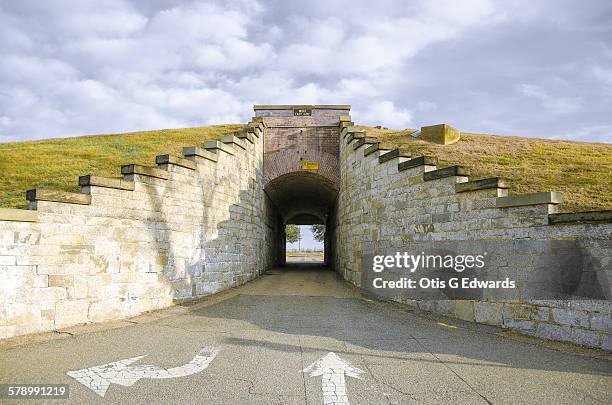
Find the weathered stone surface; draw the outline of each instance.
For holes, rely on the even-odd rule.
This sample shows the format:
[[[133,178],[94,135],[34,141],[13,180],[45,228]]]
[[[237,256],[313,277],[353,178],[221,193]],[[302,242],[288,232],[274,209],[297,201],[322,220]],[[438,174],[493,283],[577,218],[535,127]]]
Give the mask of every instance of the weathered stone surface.
[[[206,149],[200,148],[196,146],[188,147],[183,148],[183,155],[187,158],[191,159],[195,157],[202,158],[209,160],[213,162],[217,162],[218,158],[217,154]]]
[[[490,178],[477,180],[460,183],[455,184],[455,191],[458,193],[474,191],[488,189],[498,188],[505,189],[509,189],[509,181],[506,179],[496,177]]]
[[[129,164],[121,167],[121,173],[124,175],[132,175],[137,174],[143,176],[151,177],[156,178],[167,180],[170,176],[168,171],[158,169],[158,168],[151,167],[134,164]]]
[[[604,210],[602,211],[579,212],[573,213],[568,213],[548,214],[548,220],[550,225],[563,224],[586,223],[612,223],[612,210]]]
[[[476,322],[494,325],[502,325],[503,304],[495,302],[475,302],[475,318]]]
[[[455,176],[468,176],[468,171],[466,167],[460,166],[451,166],[448,167],[430,171],[423,174],[424,181],[430,181],[443,178]]]
[[[411,157],[411,153],[407,151],[402,150],[398,148],[396,148],[380,155],[379,158],[379,163],[383,163],[393,159],[396,158],[405,158],[409,159]]]
[[[562,202],[562,197],[560,192],[542,192],[541,193],[537,193],[518,195],[513,195],[505,197],[498,197],[496,200],[496,206],[500,208],[514,207],[521,206],[543,204],[558,204]]]
[[[34,189],[26,191],[26,199],[30,201],[46,201],[66,203],[87,205],[91,203],[91,196],[86,194],[72,193],[58,190],[38,189]]]
[[[170,164],[186,168],[191,170],[195,170],[197,168],[197,164],[190,160],[189,160],[171,155],[165,154],[167,155],[160,155],[156,157],[156,164],[161,165]]]
[[[231,135],[222,138],[221,141],[222,142],[226,144],[232,145],[243,150],[247,149],[246,148],[244,141],[235,136]]]
[[[435,158],[427,156],[421,156],[398,164],[398,170],[401,171],[421,166],[435,166],[436,162]]]
[[[359,138],[353,145],[353,149],[356,150],[360,148],[360,147],[368,144],[372,144],[377,142],[377,138],[371,137],[362,137],[364,138]]]
[[[30,222],[34,222],[38,221],[39,216],[37,211],[16,209],[4,208],[0,208],[0,221],[9,221]]]
[[[215,152],[220,151],[222,151],[231,155],[235,155],[235,151],[234,148],[223,142],[215,140],[206,140],[204,144],[204,148]]]
[[[447,124],[436,124],[438,125],[427,126],[421,127],[420,132],[421,132],[420,139],[444,145],[452,144],[460,140],[460,131],[454,128]]]
[[[79,176],[79,186],[85,187],[88,186],[94,186],[101,187],[118,189],[123,190],[134,190],[134,182],[128,181],[118,178],[111,178],[91,175]]]

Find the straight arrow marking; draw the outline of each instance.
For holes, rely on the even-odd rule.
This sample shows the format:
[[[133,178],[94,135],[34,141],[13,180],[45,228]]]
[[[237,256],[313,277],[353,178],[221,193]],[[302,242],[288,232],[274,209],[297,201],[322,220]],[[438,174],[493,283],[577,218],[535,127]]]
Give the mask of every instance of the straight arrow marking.
[[[303,370],[304,373],[308,373],[311,377],[318,376],[322,376],[322,388],[324,405],[349,405],[348,396],[346,390],[345,374],[354,378],[361,379],[360,375],[365,372],[350,365],[335,354],[336,353],[330,352]]]
[[[129,366],[134,363],[147,356],[140,356],[126,359],[98,366],[67,372],[68,375],[87,387],[103,398],[104,397],[111,383],[126,386],[131,386],[138,381],[145,378],[156,379],[179,378],[198,373],[206,369],[214,359],[220,351],[220,348],[212,347],[204,347],[200,351],[191,361],[183,365],[171,368],[164,368],[152,365]]]

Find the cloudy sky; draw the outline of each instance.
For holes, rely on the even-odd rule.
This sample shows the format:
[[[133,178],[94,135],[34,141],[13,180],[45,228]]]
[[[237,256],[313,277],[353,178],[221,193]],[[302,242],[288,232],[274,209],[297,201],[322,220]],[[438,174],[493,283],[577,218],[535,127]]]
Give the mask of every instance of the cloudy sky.
[[[446,122],[466,131],[612,142],[612,3],[608,0],[509,0],[413,1],[401,0],[351,1],[333,0],[270,1],[78,0],[0,0],[0,141],[245,122],[253,115],[252,104],[351,103],[353,117],[359,123],[404,128]]]

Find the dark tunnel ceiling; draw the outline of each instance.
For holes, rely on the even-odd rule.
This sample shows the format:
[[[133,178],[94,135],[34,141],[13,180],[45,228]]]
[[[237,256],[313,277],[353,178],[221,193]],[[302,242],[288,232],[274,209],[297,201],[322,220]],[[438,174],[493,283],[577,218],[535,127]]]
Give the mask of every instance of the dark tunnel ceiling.
[[[285,174],[272,180],[265,186],[265,191],[277,208],[285,223],[290,224],[306,225],[316,223],[325,223],[326,216],[331,212],[338,193],[337,186],[330,180],[315,173],[302,171]]]

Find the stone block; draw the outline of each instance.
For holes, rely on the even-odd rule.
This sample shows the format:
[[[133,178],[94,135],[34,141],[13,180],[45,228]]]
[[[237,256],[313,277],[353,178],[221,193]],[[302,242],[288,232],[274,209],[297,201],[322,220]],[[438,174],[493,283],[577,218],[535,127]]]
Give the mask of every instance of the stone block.
[[[89,322],[88,319],[89,302],[86,300],[67,300],[56,303],[55,326],[57,329]]]
[[[504,189],[509,189],[509,180],[497,177],[493,178],[489,178],[455,184],[455,191],[459,193],[489,189],[493,189],[497,188]]]
[[[438,125],[425,126],[420,129],[421,135],[417,138],[427,141],[439,144],[446,145],[452,144],[459,141],[461,136],[460,131],[454,128],[447,124],[436,124]]]
[[[583,311],[560,308],[552,308],[552,320],[557,323],[565,325],[587,327],[589,327],[589,317],[587,312]]]
[[[196,163],[191,160],[185,159],[171,155],[165,154],[167,155],[162,155],[156,156],[156,165],[162,165],[169,164],[178,166],[192,170],[195,170],[197,167]]]
[[[138,174],[138,175],[150,177],[167,180],[169,177],[169,171],[161,170],[157,168],[133,164],[121,166],[121,173],[124,175],[133,175]]]
[[[111,178],[98,176],[88,175],[80,176],[78,182],[81,187],[95,186],[100,187],[116,189],[125,190],[134,190],[134,183],[129,181],[124,180],[119,178]]]
[[[596,330],[608,332],[612,332],[612,317],[610,314],[600,313],[590,313],[590,328]]]
[[[536,335],[543,338],[552,340],[565,341],[572,341],[572,329],[568,326],[556,325],[543,322],[539,322],[537,328]]]
[[[579,212],[569,213],[549,214],[548,221],[550,225],[565,224],[588,223],[612,223],[612,210],[604,210],[600,211]]]
[[[599,337],[598,333],[590,330],[579,328],[572,328],[571,335],[571,341],[575,343],[583,346],[592,347],[597,347],[599,342]]]
[[[466,167],[460,166],[452,166],[448,167],[429,171],[423,174],[424,181],[429,181],[455,176],[468,176],[468,171]]]
[[[94,322],[108,321],[109,320],[118,319],[122,316],[122,312],[121,307],[119,300],[105,300],[91,303],[89,307],[88,316],[89,321]]]
[[[544,204],[558,204],[562,202],[562,195],[558,192],[540,192],[542,193],[537,193],[517,195],[512,195],[504,197],[498,197],[496,200],[496,207],[502,208],[522,206]]]
[[[33,189],[26,192],[26,199],[29,201],[45,201],[67,203],[74,204],[89,205],[91,202],[91,196],[86,194],[72,193],[58,190],[40,189]]]
[[[0,221],[8,221],[31,222],[37,222],[39,215],[37,211],[32,210],[28,210],[5,208],[0,208]]]
[[[501,325],[503,320],[503,304],[494,302],[475,302],[475,321],[481,323],[493,325]]]
[[[471,301],[466,301],[460,300],[456,301],[455,308],[455,316],[460,319],[473,322],[475,320],[474,311],[474,303]]]
[[[532,311],[532,306],[528,305],[509,303],[505,303],[503,309],[503,314],[504,320],[510,319],[513,320],[527,320],[531,319]]]

